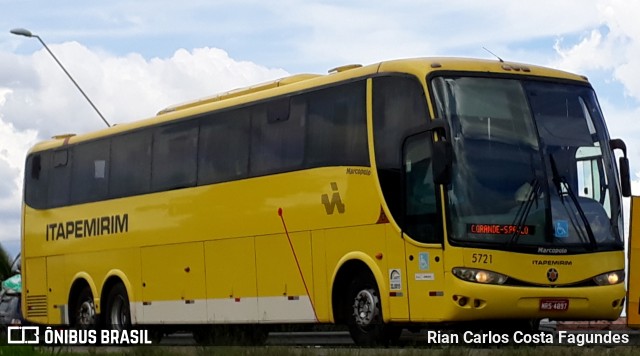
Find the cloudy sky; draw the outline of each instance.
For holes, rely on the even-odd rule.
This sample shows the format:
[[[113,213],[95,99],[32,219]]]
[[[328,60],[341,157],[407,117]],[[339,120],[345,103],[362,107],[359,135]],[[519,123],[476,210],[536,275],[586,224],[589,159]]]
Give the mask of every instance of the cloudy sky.
[[[560,68],[588,76],[597,92],[608,122],[611,136],[623,138],[629,148],[634,194],[640,194],[640,21],[640,0],[539,0],[534,3],[509,0],[397,0],[393,1],[347,0],[338,1],[300,0],[261,1],[251,0],[218,1],[214,0],[154,1],[71,1],[0,0],[0,195],[0,241],[13,255],[18,251],[22,168],[26,150],[37,141],[61,133],[82,133],[102,128],[103,124],[37,40],[11,35],[9,29],[25,27],[44,40],[111,123],[121,123],[151,116],[166,106],[218,92],[298,73],[326,73],[327,69],[350,63],[369,64],[388,59],[424,56],[456,56],[492,58],[482,47],[486,47],[504,59]]]

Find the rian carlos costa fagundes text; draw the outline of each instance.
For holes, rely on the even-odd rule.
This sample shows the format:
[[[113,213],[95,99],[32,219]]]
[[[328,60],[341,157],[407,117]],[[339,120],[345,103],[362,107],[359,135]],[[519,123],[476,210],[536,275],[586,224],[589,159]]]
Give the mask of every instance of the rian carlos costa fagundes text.
[[[556,333],[542,332],[530,333],[519,331],[515,331],[511,333],[487,332],[481,332],[467,331],[456,334],[432,330],[428,330],[426,342],[436,344],[455,344],[459,345],[472,344],[508,344],[512,343],[519,344],[564,344],[580,346],[599,345],[624,345],[629,343],[629,335],[625,333],[615,333],[611,331],[582,333],[578,332],[558,331]]]

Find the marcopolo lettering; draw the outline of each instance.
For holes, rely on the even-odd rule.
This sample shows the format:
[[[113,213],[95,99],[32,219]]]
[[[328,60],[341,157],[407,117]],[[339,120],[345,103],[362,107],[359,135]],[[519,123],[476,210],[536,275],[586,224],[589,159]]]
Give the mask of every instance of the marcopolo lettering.
[[[55,223],[46,225],[46,241],[53,241],[61,239],[78,238],[97,236],[109,235],[128,232],[128,214],[97,217],[89,219],[77,220]]]
[[[349,175],[363,175],[368,176],[371,174],[371,170],[370,169],[362,168],[347,168],[346,170],[346,174]]]
[[[569,251],[565,248],[552,248],[538,247],[538,253],[555,254],[565,254]]]

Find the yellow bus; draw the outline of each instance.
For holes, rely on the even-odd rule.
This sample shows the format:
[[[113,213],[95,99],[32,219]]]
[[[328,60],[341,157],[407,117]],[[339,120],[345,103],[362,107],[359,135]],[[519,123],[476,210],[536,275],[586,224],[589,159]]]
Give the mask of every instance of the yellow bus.
[[[358,346],[392,342],[403,328],[445,325],[452,322],[498,321],[503,325],[533,325],[542,318],[581,320],[618,318],[625,300],[621,197],[630,193],[625,143],[610,139],[593,90],[585,77],[545,68],[499,61],[443,58],[394,60],[366,66],[352,65],[336,68],[327,75],[298,75],[168,108],[155,117],[86,134],[60,136],[32,147],[26,160],[22,220],[23,314],[30,323],[120,328],[150,325],[201,326],[223,324],[262,326],[293,323],[345,323]],[[613,150],[624,150],[618,175]]]
[[[626,308],[627,326],[634,329],[640,329],[640,276],[637,274],[640,273],[640,196],[632,196],[630,202],[630,221],[628,248],[628,272],[629,276],[628,283],[628,290]]]

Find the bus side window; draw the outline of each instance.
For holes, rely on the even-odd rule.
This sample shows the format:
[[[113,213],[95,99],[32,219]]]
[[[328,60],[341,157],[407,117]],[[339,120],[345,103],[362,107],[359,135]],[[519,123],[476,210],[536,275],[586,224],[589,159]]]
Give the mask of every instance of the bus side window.
[[[53,167],[50,174],[48,190],[48,207],[54,207],[69,205],[69,198],[71,171],[71,152],[67,149],[61,149],[53,152]]]
[[[425,94],[420,83],[415,77],[403,76],[386,76],[374,78],[373,84],[373,129],[376,161],[380,185],[386,203],[394,219],[400,224],[402,229],[409,233],[405,224],[406,205],[402,206],[404,201],[402,188],[403,184],[403,163],[401,154],[402,146],[408,132],[414,131],[428,123],[430,119],[428,113]],[[433,226],[436,236],[442,236],[442,227],[440,223]],[[436,199],[435,189],[429,193],[429,199]],[[411,177],[404,177],[413,179],[415,172],[409,172]]]
[[[441,241],[437,232],[438,216],[435,185],[433,179],[431,140],[432,133],[429,131],[406,138],[403,149],[404,165],[405,209],[404,230],[414,240],[427,243],[437,243]]]
[[[116,198],[144,194],[150,192],[151,146],[151,131],[140,131],[114,137],[111,144],[111,169],[109,191],[110,198]]]
[[[242,108],[218,114],[210,114],[204,117],[201,123],[199,135],[198,162],[198,185],[203,185],[246,178],[248,173],[250,138],[250,109]]]
[[[192,120],[182,123],[172,124],[154,129],[153,144],[151,182],[151,189],[154,191],[160,191],[194,186],[196,182],[197,162],[197,154],[198,126],[197,121]]]
[[[292,113],[296,107],[303,107],[306,111],[306,126],[305,167],[310,168],[326,166],[354,165],[359,166],[370,166],[367,141],[366,112],[366,81],[358,81],[319,90],[294,97]]]
[[[261,104],[253,106],[251,112],[251,148],[250,171],[251,176],[258,176],[302,169],[305,145],[304,124],[300,116],[289,115],[286,119],[283,115],[289,112],[282,109],[283,104],[282,100],[271,103]],[[290,103],[287,97],[286,104]],[[269,113],[273,114],[269,118]],[[277,113],[281,114],[278,118]]]
[[[73,148],[74,162],[72,169],[71,186],[71,195],[70,202],[74,204],[97,201],[106,199],[108,194],[108,186],[109,152],[110,140],[105,139],[78,144]]]

